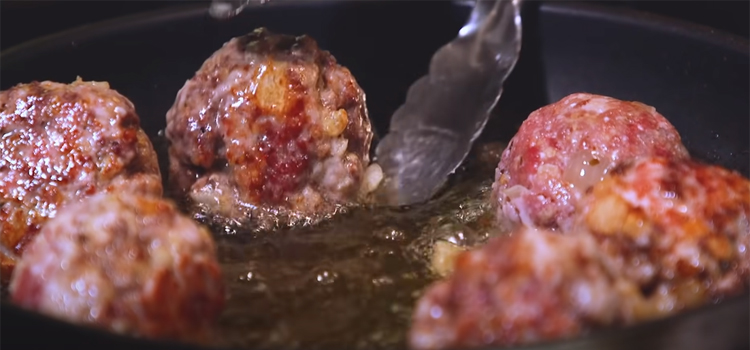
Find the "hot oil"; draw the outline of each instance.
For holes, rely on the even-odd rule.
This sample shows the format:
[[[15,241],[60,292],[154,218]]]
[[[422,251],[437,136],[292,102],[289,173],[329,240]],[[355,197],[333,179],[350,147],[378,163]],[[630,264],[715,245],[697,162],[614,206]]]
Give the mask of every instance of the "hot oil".
[[[405,347],[412,311],[417,299],[428,285],[439,278],[430,265],[434,243],[440,240],[466,248],[480,244],[490,237],[491,214],[488,199],[501,144],[480,144],[469,157],[469,161],[451,178],[445,190],[430,202],[406,208],[360,207],[315,226],[285,229],[264,233],[239,231],[222,227],[212,227],[227,288],[226,306],[217,326],[216,345],[238,348],[373,349]],[[152,141],[158,154],[166,189],[168,180],[168,144],[161,131]],[[7,288],[2,288],[2,300],[8,300]]]
[[[345,348],[349,349],[405,347],[413,306],[423,289],[438,278],[429,265],[433,244],[438,240],[445,240],[461,246],[472,246],[483,242],[488,236],[489,215],[487,201],[496,163],[481,162],[488,157],[475,155],[469,163],[452,178],[446,190],[429,203],[405,208],[359,207],[316,226],[283,229],[264,233],[230,230],[220,227],[213,227],[228,293],[225,310],[218,324],[217,345],[245,348]],[[166,142],[155,140],[155,146],[165,153]]]

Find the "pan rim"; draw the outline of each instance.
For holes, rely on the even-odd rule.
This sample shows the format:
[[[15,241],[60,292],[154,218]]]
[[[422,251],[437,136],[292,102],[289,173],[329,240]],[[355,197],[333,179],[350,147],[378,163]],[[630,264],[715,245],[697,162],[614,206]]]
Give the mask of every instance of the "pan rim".
[[[127,31],[173,21],[201,16],[208,16],[208,5],[204,2],[186,4],[177,6],[132,14],[82,25],[51,34],[42,36],[10,47],[0,52],[0,64],[13,64],[28,56],[34,56],[41,52],[71,45],[71,38],[76,38],[75,42],[81,43],[110,35],[114,33]],[[283,6],[306,7],[317,6],[339,2],[347,2],[347,0],[284,0],[281,4],[272,2],[268,6],[278,7]]]
[[[616,9],[593,2],[576,0],[574,1],[541,1],[546,12],[565,15],[599,19],[608,22],[634,26],[673,34],[677,33],[710,46],[719,46],[750,58],[750,40],[729,32],[693,22],[635,9],[625,8]]]
[[[716,311],[720,308],[727,308],[744,306],[750,315],[750,309],[746,308],[750,303],[750,294],[746,293],[728,298],[713,304],[706,304],[692,309],[686,310],[678,314],[642,322],[628,326],[618,327],[612,327],[595,331],[585,335],[569,338],[512,347],[502,349],[515,350],[539,350],[562,349],[576,349],[587,345],[605,341],[609,339],[621,339],[628,335],[639,335],[644,329],[666,327],[680,321],[697,317]],[[71,323],[39,313],[30,311],[8,302],[3,301],[0,305],[0,309],[9,310],[15,314],[21,314],[25,317],[37,321],[41,321],[58,328],[62,327],[99,338],[108,338],[122,346],[133,345],[149,346],[149,348],[162,347],[178,350],[240,350],[237,348],[222,346],[213,347],[196,345],[160,339],[150,339],[134,337],[115,333],[88,325]],[[477,350],[495,350],[500,348],[491,346],[479,348]]]
[[[688,21],[638,10],[622,8],[617,10],[594,3],[575,1],[534,1],[552,13],[597,18],[607,21],[638,26],[673,33],[677,32],[707,44],[722,46],[743,55],[747,55],[750,48],[750,41],[735,34]],[[140,27],[207,14],[206,4],[185,4],[176,7],[143,12],[82,25],[59,32],[39,37],[11,47],[0,52],[0,62],[10,62],[39,51],[52,49],[67,44],[67,38],[78,37],[79,42],[95,39],[117,31],[125,31],[131,28]],[[347,0],[287,0],[281,4],[273,2],[271,6],[318,6],[325,3],[345,2]],[[466,0],[452,0],[458,6],[471,6]]]

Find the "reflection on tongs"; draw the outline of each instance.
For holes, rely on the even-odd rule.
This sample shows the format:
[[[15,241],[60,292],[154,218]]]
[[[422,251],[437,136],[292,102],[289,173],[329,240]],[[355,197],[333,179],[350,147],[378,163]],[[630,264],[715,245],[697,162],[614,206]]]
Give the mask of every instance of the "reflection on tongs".
[[[264,5],[272,0],[213,0],[209,8],[209,14],[213,17],[219,19],[229,19],[241,13],[245,8],[250,7]]]
[[[384,170],[385,182],[381,189],[381,200],[390,205],[404,205],[426,201],[434,195],[467,156],[474,141],[482,131],[501,94],[504,82],[514,67],[520,51],[521,35],[520,0],[478,0],[475,5],[468,21],[460,31],[458,37],[437,51],[431,61],[429,74],[415,82],[408,91],[405,103],[392,116],[389,132],[380,143],[376,151],[376,160]]]

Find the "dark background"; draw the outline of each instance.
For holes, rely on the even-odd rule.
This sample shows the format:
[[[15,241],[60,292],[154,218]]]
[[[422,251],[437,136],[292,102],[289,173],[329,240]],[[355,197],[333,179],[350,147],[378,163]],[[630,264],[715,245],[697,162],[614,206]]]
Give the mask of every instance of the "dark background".
[[[189,3],[195,3],[199,1],[131,1],[93,0],[83,1],[65,0],[49,1],[27,0],[1,0],[0,5],[0,51],[31,39],[50,34],[81,25],[130,14]],[[743,37],[748,38],[750,30],[750,1],[744,0],[720,1],[654,1],[640,0],[638,1],[596,1],[612,6],[641,10],[686,20],[705,25]],[[373,1],[395,1],[393,0],[369,0]]]

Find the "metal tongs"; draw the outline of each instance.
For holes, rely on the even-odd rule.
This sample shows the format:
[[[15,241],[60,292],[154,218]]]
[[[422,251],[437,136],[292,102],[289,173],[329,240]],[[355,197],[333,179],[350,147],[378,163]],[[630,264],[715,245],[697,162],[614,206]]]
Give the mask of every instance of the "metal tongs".
[[[377,193],[380,202],[390,205],[406,205],[423,202],[430,199],[446,182],[448,178],[460,165],[468,154],[476,138],[480,135],[501,95],[504,82],[515,66],[521,49],[521,21],[520,12],[521,0],[477,0],[468,21],[461,29],[457,37],[437,51],[432,58],[428,75],[417,80],[409,89],[405,102],[392,116],[389,131],[377,146],[375,161],[383,168],[384,180]],[[228,18],[238,14],[246,7],[265,4],[271,0],[213,0],[209,13],[216,18]]]

